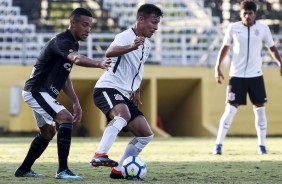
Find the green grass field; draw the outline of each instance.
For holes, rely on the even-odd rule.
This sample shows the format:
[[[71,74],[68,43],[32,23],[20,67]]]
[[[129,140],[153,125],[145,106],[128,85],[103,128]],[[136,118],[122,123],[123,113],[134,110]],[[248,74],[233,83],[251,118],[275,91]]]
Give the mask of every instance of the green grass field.
[[[11,183],[45,184],[56,183],[93,183],[97,184],[116,183],[147,183],[158,184],[165,183],[169,184],[204,183],[259,183],[263,184],[268,183],[282,183],[282,138],[268,138],[267,142],[269,153],[268,155],[257,155],[256,138],[227,138],[223,148],[223,155],[219,156],[215,156],[211,154],[214,143],[214,138],[155,138],[143,151],[140,156],[147,162],[148,168],[148,173],[144,181],[114,180],[109,178],[110,168],[93,168],[88,164],[91,158],[98,145],[99,139],[93,138],[73,138],[69,161],[69,165],[72,170],[83,177],[83,181],[66,181],[56,180],[54,176],[57,169],[57,159],[56,140],[52,141],[46,150],[33,166],[33,170],[40,173],[45,174],[45,178],[18,178],[14,177],[14,172],[24,158],[33,137],[21,138],[0,138],[0,183],[10,184]],[[108,155],[113,159],[118,160],[129,139],[130,138],[118,138]]]

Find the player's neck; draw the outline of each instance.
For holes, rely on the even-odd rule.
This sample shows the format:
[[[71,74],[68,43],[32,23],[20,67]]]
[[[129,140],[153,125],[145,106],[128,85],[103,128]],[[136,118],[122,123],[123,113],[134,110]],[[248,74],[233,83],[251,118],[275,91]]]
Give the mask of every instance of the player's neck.
[[[141,32],[141,30],[140,32],[137,26],[138,25],[135,25],[132,29],[136,35],[137,36],[143,36]]]

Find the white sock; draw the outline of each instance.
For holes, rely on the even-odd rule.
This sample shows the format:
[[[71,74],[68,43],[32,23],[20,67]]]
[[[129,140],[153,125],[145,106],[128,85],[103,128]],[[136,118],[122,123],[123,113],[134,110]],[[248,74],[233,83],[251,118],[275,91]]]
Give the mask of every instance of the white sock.
[[[220,122],[217,136],[216,140],[216,144],[222,144],[230,127],[232,123],[234,117],[237,111],[237,108],[235,106],[228,104],[226,104],[225,110],[220,120]]]
[[[120,171],[122,166],[123,161],[128,157],[131,156],[135,156],[139,155],[139,154],[148,143],[153,139],[153,135],[146,137],[135,137],[130,141],[125,150],[123,154],[118,163],[118,166],[114,168],[118,171]]]
[[[118,162],[118,166],[114,168],[118,171],[120,171],[122,166],[122,162],[128,157],[131,156],[135,156],[139,155],[140,152],[138,148],[137,148],[132,144],[128,144],[125,150],[125,151],[122,156]]]
[[[123,127],[126,126],[127,123],[123,118],[119,117],[115,117],[108,125],[105,129],[101,140],[97,151],[96,153],[107,153],[110,149],[115,141],[118,134]]]
[[[108,126],[104,131],[102,138],[99,145],[98,149],[96,153],[107,153],[115,141],[117,136],[119,132],[119,131],[116,127],[112,126]]]
[[[267,126],[267,121],[265,111],[265,107],[261,107],[254,109],[255,119],[255,125],[257,133],[258,141],[258,145],[266,146],[265,145],[266,136]]]

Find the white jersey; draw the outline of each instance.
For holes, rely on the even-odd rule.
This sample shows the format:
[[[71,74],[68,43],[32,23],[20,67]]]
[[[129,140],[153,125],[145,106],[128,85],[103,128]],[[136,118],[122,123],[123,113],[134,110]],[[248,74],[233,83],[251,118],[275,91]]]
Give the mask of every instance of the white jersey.
[[[256,20],[255,24],[250,27],[245,26],[240,22],[233,23],[228,26],[223,43],[223,45],[228,45],[228,46],[232,45],[232,57],[230,70],[229,74],[230,76],[247,78],[261,76],[262,74],[262,51],[263,43],[266,47],[270,47],[274,46],[274,43],[269,27],[257,21]]]
[[[112,88],[116,89],[120,92],[127,97],[129,97],[131,93],[135,92],[140,86],[143,75],[144,69],[144,64],[148,57],[151,45],[150,41],[146,37],[144,44],[139,46],[138,49],[134,50],[123,55],[118,57],[111,58],[112,62],[111,67],[106,71],[103,74],[96,83],[95,88]],[[124,31],[117,35],[114,40],[110,46],[124,46],[133,44],[136,38],[136,34],[134,32],[132,28],[131,28]]]

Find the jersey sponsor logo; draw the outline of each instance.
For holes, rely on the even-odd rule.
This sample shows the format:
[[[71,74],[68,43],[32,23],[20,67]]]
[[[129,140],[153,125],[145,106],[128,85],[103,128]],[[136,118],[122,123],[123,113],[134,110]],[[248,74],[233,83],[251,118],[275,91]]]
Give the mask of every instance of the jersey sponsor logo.
[[[53,102],[58,105],[63,105],[61,104],[56,100],[53,101]]]
[[[52,83],[49,89],[54,93],[54,94],[59,95],[59,90],[57,90],[53,85],[52,87]]]
[[[235,93],[229,92],[228,95],[228,100],[230,101],[234,101],[235,99]]]
[[[71,64],[70,63],[66,63],[63,65],[66,70],[70,72],[71,70]]]
[[[114,95],[115,99],[116,100],[124,100],[124,99],[120,94],[116,94]]]

